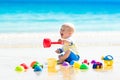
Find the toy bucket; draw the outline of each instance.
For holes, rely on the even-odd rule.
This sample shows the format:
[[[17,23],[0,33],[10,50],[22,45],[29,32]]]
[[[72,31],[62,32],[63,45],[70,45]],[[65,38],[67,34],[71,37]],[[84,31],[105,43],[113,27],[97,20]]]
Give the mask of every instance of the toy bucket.
[[[48,61],[48,68],[55,68],[57,64],[57,60],[54,58],[49,58]]]

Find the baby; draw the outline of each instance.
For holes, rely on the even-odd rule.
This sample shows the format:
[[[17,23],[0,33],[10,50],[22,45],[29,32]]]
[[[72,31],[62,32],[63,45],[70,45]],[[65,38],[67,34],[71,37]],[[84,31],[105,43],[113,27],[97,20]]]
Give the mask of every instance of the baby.
[[[55,52],[59,54],[64,52],[64,54],[59,55],[59,58],[58,63],[63,63],[65,61],[70,63],[70,62],[74,60],[77,61],[78,61],[80,57],[79,58],[78,52],[75,45],[73,41],[71,41],[71,39],[69,38],[71,38],[73,33],[75,32],[74,25],[70,23],[65,23],[61,26],[60,33],[61,39],[57,40],[63,43],[63,47],[62,48],[58,48]]]

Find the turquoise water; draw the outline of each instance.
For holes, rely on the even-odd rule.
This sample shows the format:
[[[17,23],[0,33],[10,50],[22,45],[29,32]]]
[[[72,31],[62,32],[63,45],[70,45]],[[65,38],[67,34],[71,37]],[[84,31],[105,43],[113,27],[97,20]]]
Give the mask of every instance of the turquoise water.
[[[113,2],[3,2],[1,3],[0,4],[0,31],[1,33],[18,32],[46,32],[51,31],[55,32],[58,31],[60,26],[65,22],[69,22],[73,23],[76,27],[76,30],[79,31],[120,31],[120,4],[118,1],[117,3]]]

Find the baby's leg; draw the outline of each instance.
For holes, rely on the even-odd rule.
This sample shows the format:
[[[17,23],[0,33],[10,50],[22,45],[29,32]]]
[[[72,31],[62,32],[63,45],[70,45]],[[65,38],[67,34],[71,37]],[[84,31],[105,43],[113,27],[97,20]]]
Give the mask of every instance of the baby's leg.
[[[67,50],[64,55],[60,55],[59,58],[59,63],[62,63],[68,58],[70,54],[70,50]]]
[[[74,61],[78,61],[80,58],[80,56],[71,51],[69,56],[65,61],[69,62],[69,63],[74,60]]]

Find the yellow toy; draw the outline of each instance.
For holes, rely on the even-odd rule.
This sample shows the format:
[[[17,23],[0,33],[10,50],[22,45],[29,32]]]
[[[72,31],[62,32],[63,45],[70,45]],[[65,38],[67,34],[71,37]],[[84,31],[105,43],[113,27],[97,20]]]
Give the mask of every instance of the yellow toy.
[[[48,72],[56,72],[57,70],[56,71],[57,60],[54,58],[49,58],[48,61]]]
[[[78,68],[79,70],[80,66],[80,63],[75,61],[73,65],[74,68]]]
[[[113,60],[104,60],[104,65],[107,66],[113,66]]]
[[[108,55],[104,57],[102,55],[102,60],[104,60],[104,67],[112,67],[113,65],[113,57],[110,55]]]

